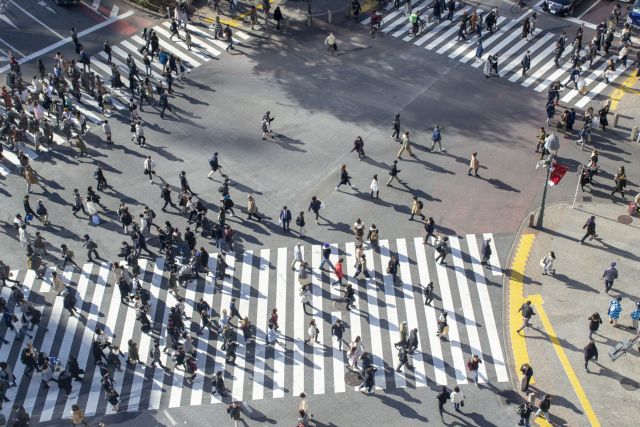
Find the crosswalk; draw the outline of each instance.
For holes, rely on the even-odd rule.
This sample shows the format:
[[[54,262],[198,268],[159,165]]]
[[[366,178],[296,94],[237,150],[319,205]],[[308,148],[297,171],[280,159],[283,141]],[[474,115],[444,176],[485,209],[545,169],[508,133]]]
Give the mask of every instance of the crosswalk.
[[[61,274],[63,281],[76,290],[78,316],[69,316],[63,306],[63,299],[52,292],[50,268],[40,281],[31,270],[13,272],[22,283],[26,298],[43,309],[42,325],[34,331],[33,343],[37,349],[60,358],[64,367],[71,354],[86,371],[84,382],[73,382],[74,391],[67,399],[55,385],[44,388],[39,374],[23,378],[24,366],[18,358],[24,343],[13,340],[15,332],[0,325],[0,335],[11,342],[0,347],[0,361],[7,361],[13,368],[19,385],[6,392],[10,401],[1,408],[7,416],[13,404],[22,404],[40,423],[68,417],[72,404],[79,404],[90,416],[113,412],[105,397],[91,351],[94,329],[100,326],[125,353],[129,338],[138,343],[142,364],[130,365],[115,374],[116,389],[121,396],[120,411],[134,411],[220,403],[221,399],[212,393],[212,374],[222,369],[231,397],[238,400],[276,399],[305,392],[319,395],[351,391],[355,388],[345,380],[347,356],[331,337],[331,324],[340,318],[347,327],[345,343],[360,335],[366,351],[374,356],[377,389],[420,388],[435,384],[464,384],[469,381],[465,363],[472,354],[479,354],[484,361],[480,371],[480,382],[507,382],[508,376],[498,323],[501,307],[490,295],[499,300],[502,271],[493,236],[489,233],[482,235],[450,236],[451,250],[447,265],[435,264],[433,242],[424,245],[422,237],[382,240],[376,248],[365,242],[364,250],[371,278],[354,278],[356,243],[333,244],[330,260],[334,265],[343,256],[348,281],[356,290],[355,310],[345,311],[342,302],[342,289],[335,282],[335,275],[318,270],[322,257],[320,245],[303,245],[303,258],[313,266],[310,313],[306,315],[298,291],[297,273],[291,269],[294,248],[263,249],[224,254],[229,276],[215,283],[212,273],[188,283],[180,292],[186,303],[186,328],[194,338],[198,370],[196,380],[190,385],[181,369],[166,370],[152,367],[149,353],[157,336],[164,337],[170,308],[179,302],[168,290],[168,277],[163,258],[139,261],[143,286],[150,291],[150,317],[154,323],[153,333],[148,334],[141,331],[134,307],[122,303],[109,264],[88,263],[75,270],[68,268]],[[209,330],[199,337],[199,314],[194,313],[194,305],[201,297],[219,314],[236,297],[240,314],[248,317],[255,328],[256,341],[247,343],[239,331],[236,340],[240,343],[235,366],[225,363],[220,340]],[[397,372],[398,356],[394,344],[400,340],[399,324],[406,320],[409,329],[418,328],[420,344],[413,358],[414,370]],[[265,339],[269,314],[274,307],[278,309],[280,330],[277,344],[267,345]],[[449,314],[449,340],[436,337],[438,315],[444,310]],[[303,342],[310,319],[315,319],[319,332],[319,343],[310,345]],[[482,245],[490,237],[494,246],[488,269],[480,264]],[[434,281],[436,298],[433,305],[423,304],[422,286]],[[399,260],[398,276],[395,282],[385,268],[393,255]],[[210,254],[209,270],[215,272],[217,254]],[[7,286],[0,292],[14,310]],[[163,354],[163,364],[173,367],[170,356]]]
[[[444,19],[441,23],[434,21],[427,23],[425,34],[414,37],[408,33],[412,27],[403,11],[395,11],[393,4],[389,4],[383,17],[382,32],[424,49],[432,51],[463,63],[467,63],[476,68],[482,67],[487,56],[498,54],[500,76],[512,82],[525,87],[531,87],[538,92],[542,92],[552,83],[556,81],[567,82],[570,72],[569,55],[571,51],[570,45],[563,51],[560,68],[554,65],[555,41],[558,35],[537,29],[529,40],[521,38],[521,23],[532,11],[527,12],[517,19],[509,20],[502,16],[498,18],[497,25],[498,30],[492,34],[484,27],[482,34],[482,42],[484,50],[483,61],[474,61],[478,39],[477,35],[467,35],[468,43],[457,41],[458,21],[465,11],[469,16],[475,7],[462,5],[455,13],[453,22]],[[610,53],[598,57],[588,69],[583,66],[582,77],[585,81],[587,90],[583,95],[576,90],[565,89],[560,102],[583,109],[611,85],[602,78],[608,59],[617,59],[617,54]],[[412,0],[412,11],[420,11],[425,19],[433,13],[429,6],[434,2],[430,0]],[[522,76],[520,62],[528,49],[531,55],[530,68],[526,76]],[[612,82],[619,78],[628,67],[618,63]],[[481,6],[476,9],[479,15],[485,16],[491,11]],[[360,23],[368,28],[372,19],[368,17]]]
[[[205,65],[212,60],[221,56],[227,45],[224,41],[216,38],[211,28],[189,23],[187,27],[191,35],[192,47],[188,48],[183,39],[175,37],[171,40],[170,21],[165,21],[152,28],[158,36],[161,49],[176,56],[182,60],[188,73],[196,68]],[[93,54],[91,58],[91,71],[100,76],[106,86],[110,88],[115,111],[128,115],[128,105],[131,95],[128,89],[129,83],[126,62],[128,54],[132,55],[142,76],[145,71],[142,56],[138,49],[146,42],[138,35],[134,35],[112,46],[112,62],[121,70],[121,77],[124,87],[117,89],[112,89],[110,81],[111,69],[107,62],[107,54],[102,51]],[[82,89],[80,102],[72,99],[73,107],[87,118],[88,122],[98,125],[106,118],[99,107],[97,101]],[[0,164],[0,175],[5,176],[18,171],[21,166],[17,155],[6,148],[3,153],[5,162]],[[238,29],[234,29],[233,36],[235,46],[245,44],[251,39],[251,35]],[[166,85],[163,78],[161,78],[162,66],[156,59],[151,65],[152,71],[151,82],[157,81]],[[41,155],[25,144],[19,144],[18,149],[23,151],[33,161]],[[54,144],[59,145],[66,145],[66,139],[54,129]],[[27,137],[32,145],[35,140],[34,135],[27,131]],[[0,114],[4,114],[4,108],[0,106]],[[184,39],[184,31],[180,30],[180,34]],[[99,132],[100,126],[94,126]]]

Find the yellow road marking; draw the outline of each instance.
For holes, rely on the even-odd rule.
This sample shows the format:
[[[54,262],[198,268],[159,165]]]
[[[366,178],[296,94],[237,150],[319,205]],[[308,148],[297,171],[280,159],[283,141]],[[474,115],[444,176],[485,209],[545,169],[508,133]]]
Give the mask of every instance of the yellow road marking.
[[[542,299],[540,295],[536,295],[538,302],[536,305],[537,310],[537,314],[541,321],[546,332],[552,343],[558,357],[581,404],[587,417],[593,427],[601,425],[575,373],[558,338],[544,309],[542,303]]]
[[[535,235],[531,234],[522,235],[511,266],[511,271],[509,281],[509,330],[516,371],[516,378],[520,378],[520,366],[524,363],[529,363],[529,358],[525,338],[516,332],[522,321],[522,317],[518,310],[524,302],[524,273],[531,248],[535,239]],[[531,383],[535,383],[533,377]]]
[[[223,25],[228,25],[237,28],[244,25],[244,19],[250,15],[250,11],[247,11],[238,15],[239,19],[231,18],[221,15],[217,15],[220,16],[220,23]],[[211,18],[205,17],[204,20],[211,23],[215,22],[215,18]],[[256,6],[257,10],[262,10],[262,4]]]
[[[612,92],[610,96],[611,100],[610,110],[615,111],[620,100],[621,100],[625,93],[631,93],[636,95],[640,93],[640,91],[632,88],[633,84],[637,81],[637,77],[635,75],[631,75],[617,88]]]

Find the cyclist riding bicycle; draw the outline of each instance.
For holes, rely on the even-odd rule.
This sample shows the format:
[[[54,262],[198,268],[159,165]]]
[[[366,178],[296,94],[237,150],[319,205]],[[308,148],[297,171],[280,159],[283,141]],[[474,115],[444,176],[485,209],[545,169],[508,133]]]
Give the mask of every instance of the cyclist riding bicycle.
[[[419,28],[424,24],[424,20],[420,18],[420,11],[418,11],[410,14],[409,19],[409,21],[412,25],[412,32],[414,36],[418,34]]]
[[[382,14],[381,14],[374,10],[372,13],[371,18],[371,30],[375,27],[380,28],[382,21]]]

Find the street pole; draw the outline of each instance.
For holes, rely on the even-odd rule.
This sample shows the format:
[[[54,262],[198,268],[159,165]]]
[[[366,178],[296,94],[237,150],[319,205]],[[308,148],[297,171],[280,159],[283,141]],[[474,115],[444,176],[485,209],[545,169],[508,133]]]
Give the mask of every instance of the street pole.
[[[572,207],[572,209],[575,209],[575,205],[576,203],[582,177],[584,166],[585,165],[581,165],[579,170],[577,186],[576,185],[576,190],[574,196]]]
[[[545,180],[540,210],[537,220],[536,225],[536,229],[542,229],[543,224],[546,199],[548,184],[553,163],[554,159],[553,154],[550,154],[546,162],[546,167],[547,171]]]
[[[308,4],[307,12],[308,14],[307,25],[310,26],[312,25],[312,18],[311,5],[311,1],[313,0],[307,0],[307,6]]]

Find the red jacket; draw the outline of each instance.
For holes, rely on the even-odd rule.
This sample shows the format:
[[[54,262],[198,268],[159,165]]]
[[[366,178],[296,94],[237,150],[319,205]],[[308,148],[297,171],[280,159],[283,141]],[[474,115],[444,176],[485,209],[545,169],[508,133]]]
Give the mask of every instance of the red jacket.
[[[340,262],[338,262],[335,266],[335,273],[337,277],[337,278],[341,280],[344,276],[343,268],[343,264]]]

